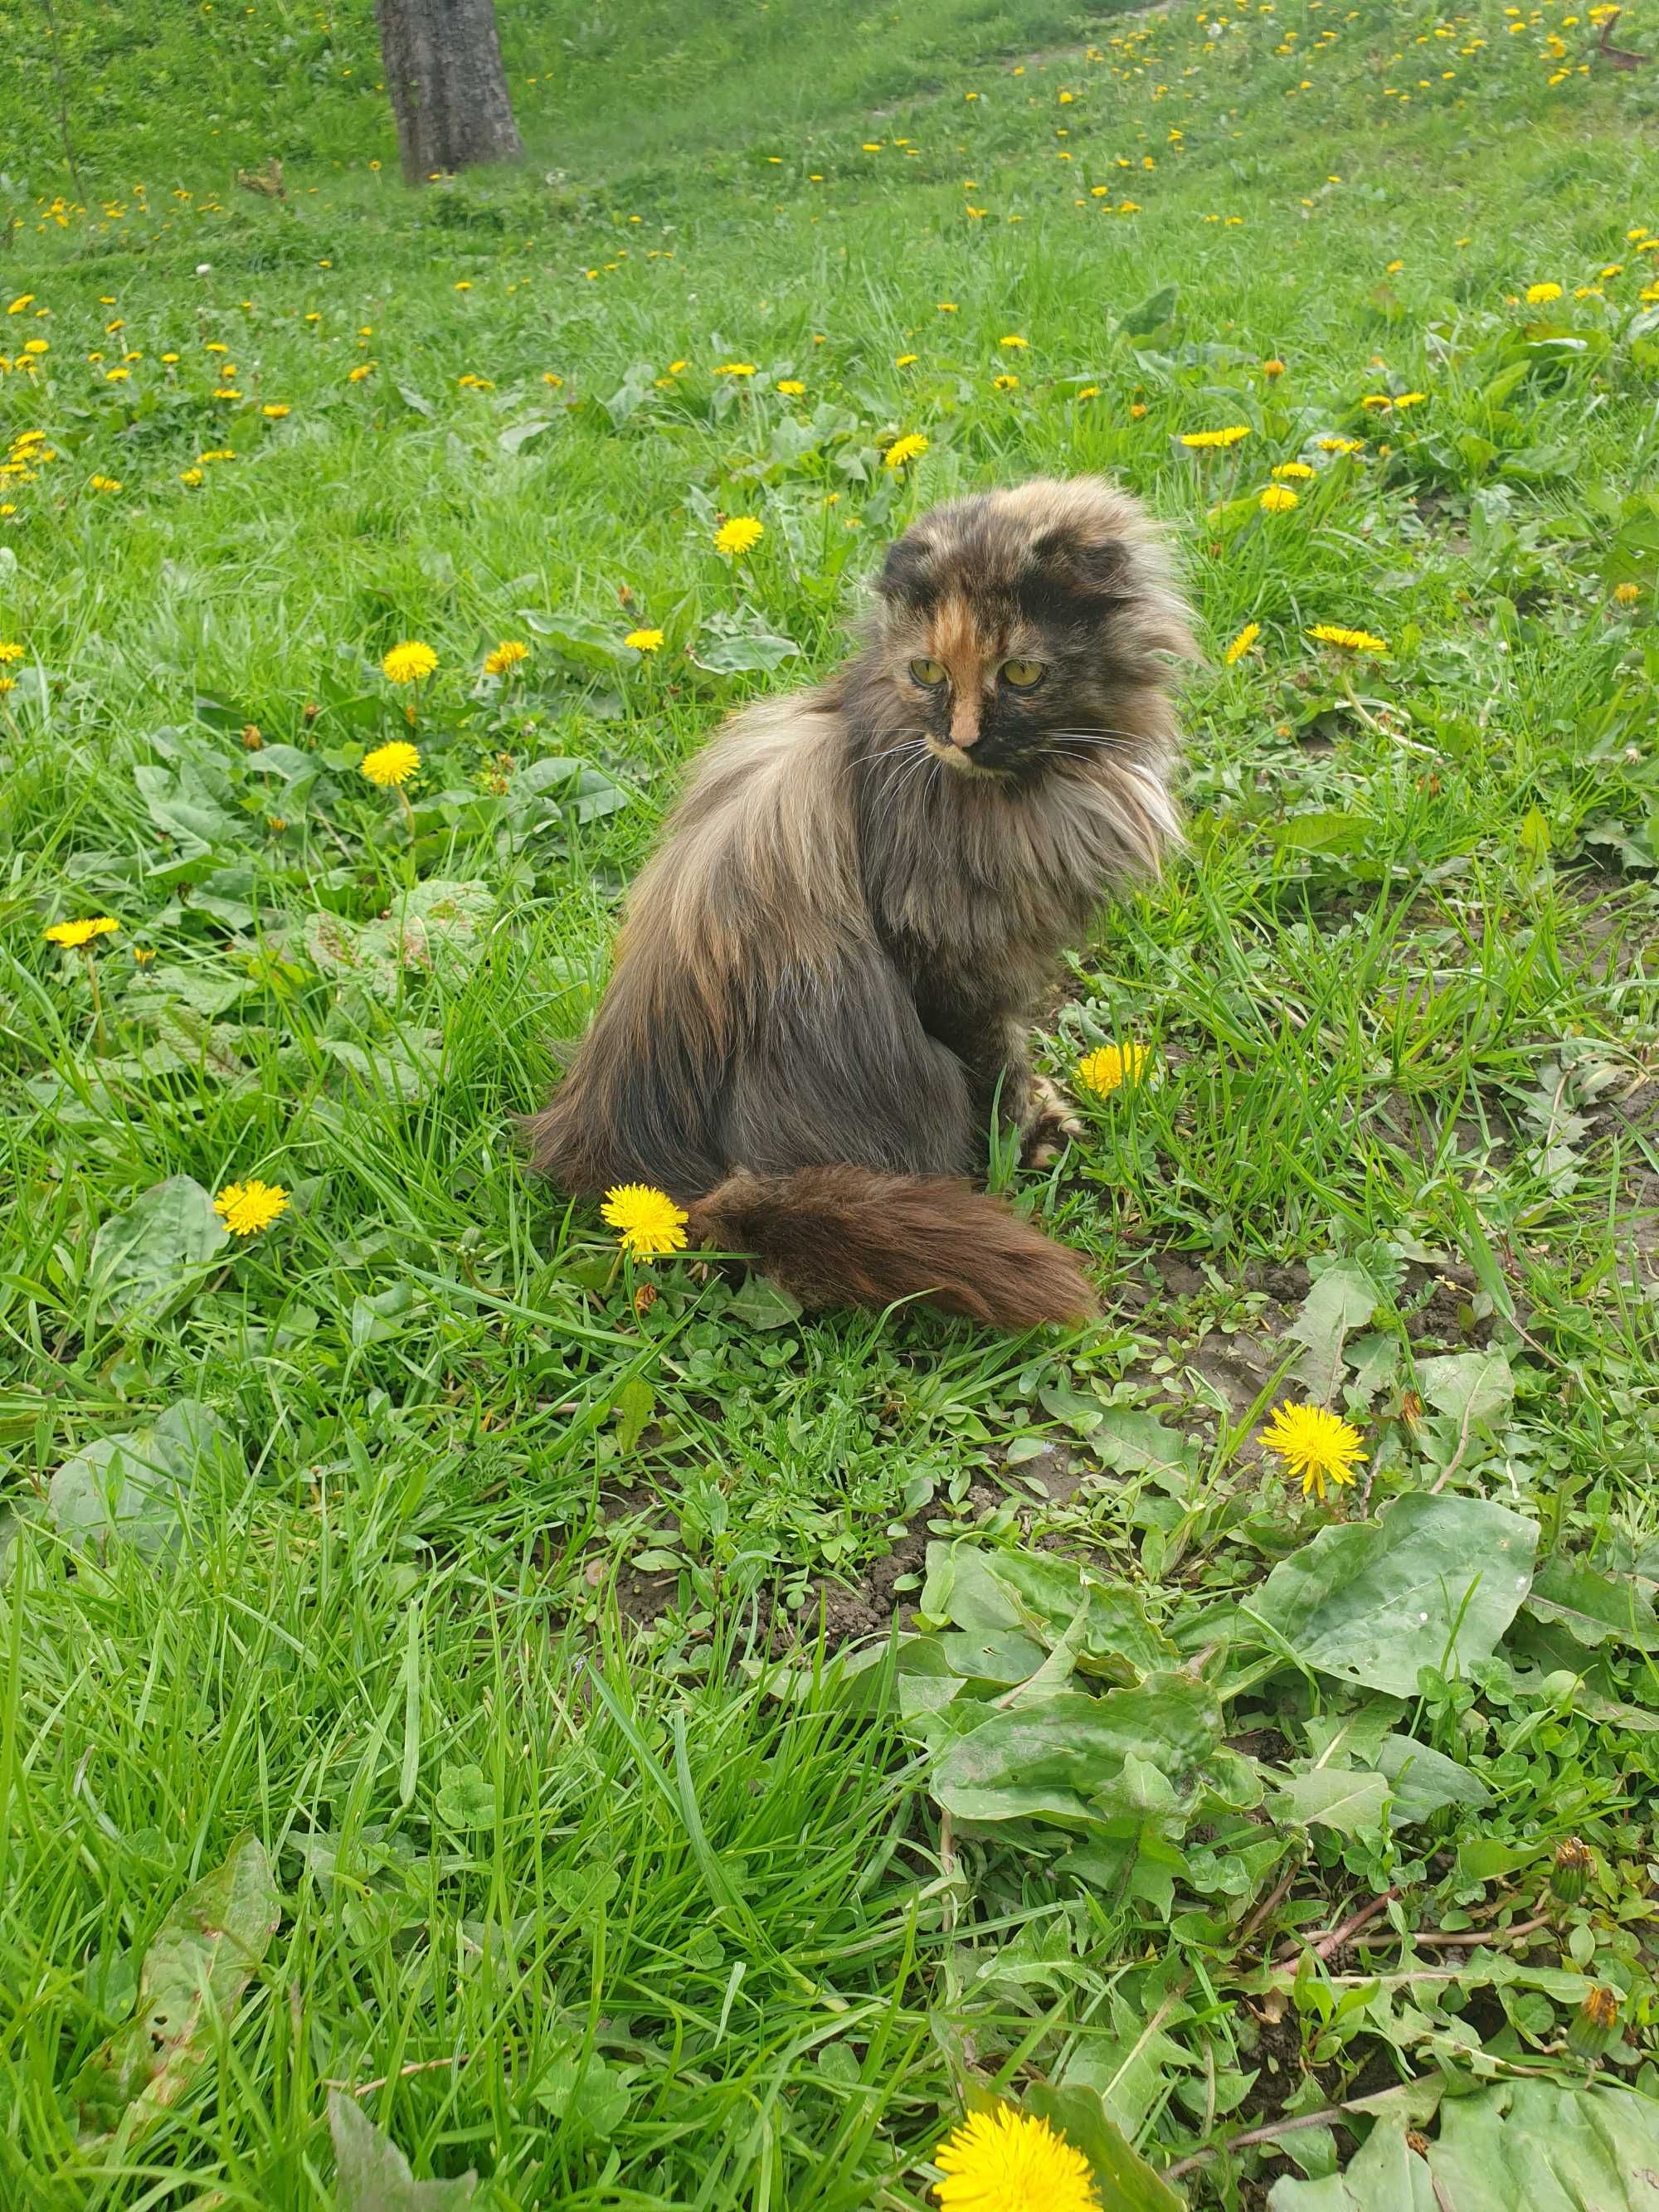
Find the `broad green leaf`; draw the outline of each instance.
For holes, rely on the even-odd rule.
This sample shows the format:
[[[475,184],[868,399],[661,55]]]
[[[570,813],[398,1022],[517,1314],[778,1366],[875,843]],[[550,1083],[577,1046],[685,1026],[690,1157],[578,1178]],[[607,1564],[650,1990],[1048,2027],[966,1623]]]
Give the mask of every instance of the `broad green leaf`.
[[[1480,1778],[1432,1747],[1397,1733],[1384,1739],[1376,1755],[1376,1765],[1390,1784],[1394,1800],[1391,1816],[1396,1825],[1420,1820],[1449,1806],[1460,1805],[1477,1809],[1490,1803],[1490,1792]]]
[[[479,1766],[444,1765],[435,1805],[438,1818],[446,1826],[458,1831],[471,1831],[492,1826],[496,1809],[495,1793]]]
[[[538,2078],[532,2093],[537,2102],[565,2126],[602,2141],[609,2140],[625,2116],[631,2100],[630,2070],[611,2067],[596,2055],[583,2056],[578,2051],[556,2057]]]
[[[499,450],[515,457],[526,445],[556,426],[556,417],[532,416],[498,433],[496,441]]]
[[[1611,2082],[1579,2089],[1541,2080],[1498,2082],[1471,2096],[1445,2099],[1440,2108],[1439,2132],[1427,2155],[1443,2202],[1455,2212],[1636,2212],[1659,2203],[1659,2104]]]
[[[189,1176],[179,1176],[150,1187],[123,1213],[104,1221],[94,1240],[90,1269],[93,1297],[118,1319],[147,1310],[157,1313],[179,1296],[193,1275],[222,1256],[229,1235],[215,1209],[212,1194]]]
[[[133,2019],[86,2062],[70,2088],[80,2114],[82,2142],[101,2140],[120,2126],[127,2141],[180,2098],[230,2017],[268,1948],[280,1917],[280,1902],[264,1848],[251,1832],[239,1837],[224,1863],[197,1882],[179,1899],[145,1951]]]
[[[454,2179],[416,2181],[407,2160],[391,2140],[362,2112],[354,2096],[331,2089],[328,2101],[329,2126],[336,2156],[335,2189],[339,2212],[455,2212],[472,2201],[477,2185],[475,2170]]]
[[[1323,1272],[1313,1285],[1288,1333],[1307,1348],[1293,1371],[1316,1402],[1327,1406],[1334,1397],[1344,1367],[1343,1349],[1347,1335],[1367,1325],[1384,1294],[1366,1271],[1353,1261],[1342,1261]]]
[[[1659,1627],[1651,1601],[1633,1578],[1604,1576],[1590,1566],[1556,1556],[1542,1563],[1526,1601],[1527,1611],[1540,1620],[1564,1626],[1579,1645],[1593,1646],[1614,1638],[1648,1650],[1659,1640]]]
[[[981,1725],[949,1742],[937,1759],[932,1784],[935,1798],[958,1820],[992,1822],[1014,1818],[1043,1817],[1072,1826],[1091,1826],[1137,1807],[1146,1770],[1164,1777],[1176,1800],[1220,1738],[1220,1711],[1210,1690],[1183,1675],[1158,1674],[1133,1689],[1113,1689],[1097,1698],[1073,1691],[994,1711]],[[1126,1763],[1133,1758],[1139,1765],[1125,1786]]]
[[[1117,1473],[1151,1472],[1170,1488],[1180,1490],[1196,1467],[1197,1453],[1188,1438],[1163,1425],[1151,1413],[1120,1407],[1108,1408],[1088,1437],[1088,1447],[1105,1467]]]
[[[1026,2092],[1022,2109],[1043,2119],[1089,2160],[1103,2203],[1116,2212],[1182,2212],[1182,2201],[1139,2154],[1117,2124],[1108,2116],[1097,2093],[1080,2086],[1058,2087],[1036,2083]]]
[[[1190,2008],[1176,1996],[1167,1992],[1157,1999],[1143,2018],[1116,1992],[1110,2000],[1110,2034],[1091,2033],[1080,2038],[1063,2071],[1062,2090],[1083,2092],[1092,2100],[1108,2121],[1132,2140],[1167,2094],[1171,2075],[1190,2069],[1193,2062],[1183,2047],[1164,2031],[1190,2018]]]
[[[1364,816],[1334,809],[1313,809],[1291,813],[1268,825],[1267,834],[1273,843],[1283,850],[1345,857],[1362,851],[1371,831]],[[1239,503],[1252,511],[1257,504],[1254,500]]]
[[[1419,1370],[1422,1395],[1431,1406],[1461,1428],[1490,1421],[1508,1411],[1514,1398],[1514,1381],[1507,1357],[1500,1347],[1486,1351],[1451,1355],[1421,1363]]]
[[[611,672],[631,670],[639,665],[641,656],[636,648],[626,645],[612,626],[574,615],[553,615],[536,611],[519,610],[520,618],[537,635],[548,640],[563,659],[586,667]]]
[[[326,974],[354,979],[377,997],[396,998],[406,975],[430,975],[452,989],[464,983],[483,956],[496,903],[495,892],[480,881],[453,882],[434,878],[398,894],[386,915],[361,925],[326,911],[311,915],[306,927],[306,947],[315,964]]]
[[[1387,1507],[1378,1519],[1325,1528],[1309,1544],[1275,1567],[1249,1609],[1275,1632],[1273,1640],[1301,1665],[1402,1698],[1414,1693],[1421,1668],[1460,1672],[1491,1655],[1528,1590],[1538,1532],[1534,1523],[1494,1504],[1454,1496],[1410,1492]]]
[[[1279,1802],[1285,1808],[1285,1817],[1301,1825],[1322,1825],[1348,1835],[1382,1827],[1383,1809],[1390,1796],[1389,1784],[1381,1774],[1369,1771],[1322,1766],[1286,1778],[1278,1791]]]
[[[784,660],[799,655],[799,648],[788,638],[763,633],[746,635],[732,635],[712,639],[706,644],[699,644],[691,655],[696,665],[711,672],[725,674],[743,672],[775,670]]]
[[[1138,1595],[1119,1585],[1108,1584],[1075,1561],[1048,1553],[997,1551],[965,1542],[956,1546],[930,1545],[921,1611],[931,1620],[947,1620],[966,1632],[1022,1630],[1051,1650],[1071,1629],[1080,1605],[1086,1600],[1087,1609],[1079,1638],[1074,1639],[1078,1670],[1124,1684],[1175,1664],[1175,1648],[1148,1622]]]
[[[1456,1848],[1455,1877],[1459,1884],[1498,1881],[1534,1863],[1552,1848],[1547,1841],[1516,1844],[1495,1838],[1477,1836],[1462,1838]]]
[[[118,1539],[145,1558],[155,1558],[172,1546],[180,1528],[184,1509],[204,1458],[212,1452],[234,1453],[234,1443],[212,1409],[188,1399],[168,1407],[153,1427],[97,1440],[58,1468],[51,1483],[47,1506],[52,1521],[75,1549],[104,1554]]]
[[[1268,2196],[1269,2212],[1438,2212],[1429,2166],[1407,2143],[1406,2120],[1392,2117],[1379,2119],[1345,2172],[1310,2181],[1285,2176],[1275,2183]]]
[[[616,1433],[619,1452],[624,1456],[633,1454],[656,1407],[656,1395],[652,1384],[642,1376],[635,1375],[622,1385],[612,1403],[617,1418]]]
[[[1179,301],[1180,289],[1175,283],[1161,287],[1120,318],[1119,328],[1124,335],[1135,337],[1148,337],[1161,329],[1173,319]]]
[[[763,1275],[748,1274],[732,1294],[726,1310],[727,1317],[742,1328],[768,1331],[788,1326],[799,1318],[803,1308],[793,1295]]]

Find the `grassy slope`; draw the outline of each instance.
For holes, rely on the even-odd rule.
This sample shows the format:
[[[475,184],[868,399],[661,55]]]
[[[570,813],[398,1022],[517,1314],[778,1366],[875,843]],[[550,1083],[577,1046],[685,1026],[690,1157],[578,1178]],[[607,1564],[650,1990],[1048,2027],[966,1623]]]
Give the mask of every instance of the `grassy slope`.
[[[1518,1502],[1552,1545],[1651,1566],[1653,343],[1632,329],[1658,273],[1626,233],[1658,216],[1645,77],[1556,83],[1545,44],[1557,12],[1242,11],[1212,40],[1190,9],[1018,76],[999,51],[1065,35],[1048,9],[908,10],[830,48],[816,9],[681,8],[573,34],[505,20],[525,120],[543,158],[523,175],[449,185],[412,204],[370,161],[391,163],[360,15],[326,29],[266,8],[131,37],[130,11],[63,11],[89,204],[45,215],[50,119],[34,18],[0,7],[33,135],[0,356],[47,342],[33,374],[0,374],[0,422],[40,428],[57,457],[0,494],[0,637],[27,647],[0,706],[1,1008],[13,1104],[0,1176],[20,1194],[1,1297],[12,1527],[0,1662],[0,2169],[12,2200],[52,2206],[161,2202],[146,2179],[186,2170],[247,2207],[331,2202],[322,2087],[427,2068],[364,2100],[424,2174],[478,2166],[502,2205],[914,2205],[969,2054],[985,2079],[1053,2075],[1159,2001],[1164,1961],[1209,1978],[1114,2110],[1163,2165],[1222,2130],[1426,2062],[1375,2019],[1270,2035],[1228,1977],[1296,1924],[1318,1925],[1401,1883],[1414,1921],[1443,1925],[1480,1900],[1442,1832],[1305,1832],[1309,1865],[1239,1949],[1305,1832],[1274,1823],[1243,1883],[1214,1851],[1189,1850],[1173,1886],[1057,1881],[1041,1853],[968,1843],[940,1869],[937,1818],[909,1741],[879,1697],[860,1716],[817,1686],[781,1701],[740,1662],[779,1597],[813,1618],[818,1577],[856,1577],[906,1527],[1012,1541],[1059,1442],[1083,1486],[1040,1510],[1174,1616],[1192,1595],[1244,1595],[1326,1516],[1263,1474],[1248,1420],[1296,1346],[1278,1339],[1333,1253],[1385,1285],[1370,1382],[1348,1381],[1379,1497],[1430,1487],[1450,1455],[1412,1396],[1419,1352],[1506,1342],[1519,1383],[1514,1416],[1465,1439],[1452,1487]],[[1121,1289],[1104,1328],[1076,1343],[1007,1343],[925,1320],[805,1328],[663,1269],[662,1297],[635,1319],[603,1239],[530,1188],[510,1139],[554,1073],[549,1040],[579,1028],[621,885],[686,754],[745,686],[697,668],[727,616],[828,665],[878,542],[916,506],[1030,469],[1123,475],[1177,532],[1208,637],[1261,639],[1193,680],[1194,855],[1080,957],[1056,1061],[1133,1033],[1162,1077],[1098,1109],[1089,1141],[1033,1196]],[[130,2153],[80,2149],[64,2096],[130,2002],[137,1957],[181,1888],[250,1825],[275,1856],[287,1902],[280,1933],[216,2063]],[[1650,1736],[1593,1724],[1516,1676],[1429,1698],[1409,1723],[1486,1780],[1499,1841],[1589,1832],[1608,1868],[1571,1954],[1646,2003]],[[236,1446],[200,1468],[171,1563],[69,1556],[44,1512],[55,1470],[98,1439],[150,1424],[181,1395],[216,1408]],[[148,1311],[120,1313],[99,1229],[161,1179],[264,1176],[293,1190],[289,1215]],[[437,958],[344,974],[318,915],[368,925],[418,879],[479,884],[498,925]],[[413,842],[354,771],[363,746],[404,727],[374,661],[406,635],[441,659],[421,709]],[[1103,1412],[1158,1407],[1199,1456],[1180,1480],[1100,1479]],[[1283,1676],[1239,1721],[1275,1759],[1305,1756],[1310,1693]],[[657,659],[581,673],[572,619],[613,642],[637,622],[666,635]],[[118,915],[98,977],[40,938],[48,921]],[[1388,659],[1346,663],[1306,641],[1316,622],[1362,626],[1392,643]],[[768,536],[735,571],[709,547],[719,510],[759,514]],[[595,772],[576,808],[538,799],[534,763],[573,756]],[[230,163],[287,155],[282,208],[235,192]],[[1614,1646],[1596,1658],[1598,1695],[1650,1706],[1648,1681]],[[1227,506],[1302,457],[1291,514]],[[518,635],[536,647],[504,691],[477,674],[483,648]],[[1194,460],[1176,434],[1249,424],[1233,457]],[[1551,2004],[1477,2032],[1548,2043]],[[1260,2151],[1192,2185],[1240,2202]],[[902,430],[932,445],[901,478],[879,448]]]

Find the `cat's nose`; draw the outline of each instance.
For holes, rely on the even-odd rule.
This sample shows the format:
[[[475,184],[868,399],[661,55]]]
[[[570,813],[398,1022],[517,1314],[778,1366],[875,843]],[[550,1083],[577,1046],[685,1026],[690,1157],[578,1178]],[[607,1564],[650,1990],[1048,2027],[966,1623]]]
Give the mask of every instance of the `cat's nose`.
[[[964,750],[971,748],[981,736],[979,702],[975,699],[958,697],[953,703],[949,733],[952,744]]]

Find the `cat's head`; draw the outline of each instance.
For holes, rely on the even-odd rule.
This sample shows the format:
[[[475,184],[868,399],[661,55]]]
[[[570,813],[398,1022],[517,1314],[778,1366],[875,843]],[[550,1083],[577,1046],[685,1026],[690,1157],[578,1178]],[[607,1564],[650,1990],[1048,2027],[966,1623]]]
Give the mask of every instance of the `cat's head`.
[[[1186,607],[1155,526],[1132,496],[1099,478],[1039,479],[1012,489],[951,501],[923,516],[891,547],[878,583],[881,605],[871,655],[890,701],[938,757],[963,774],[1033,775],[1057,758],[1143,742],[1168,744],[1170,659],[1195,654]]]

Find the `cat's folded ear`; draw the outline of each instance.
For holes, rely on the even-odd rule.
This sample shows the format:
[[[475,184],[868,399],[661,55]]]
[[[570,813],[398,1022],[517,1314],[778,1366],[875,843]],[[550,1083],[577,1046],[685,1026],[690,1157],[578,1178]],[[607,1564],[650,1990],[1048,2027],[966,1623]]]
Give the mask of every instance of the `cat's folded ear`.
[[[938,590],[937,545],[913,529],[890,545],[878,581],[878,590],[890,606],[903,605],[924,611],[936,599]]]
[[[1133,556],[1131,548],[1119,538],[1101,538],[1069,522],[1042,530],[1032,541],[1026,568],[1021,580],[1022,597],[1104,603],[1121,599],[1129,579]]]

